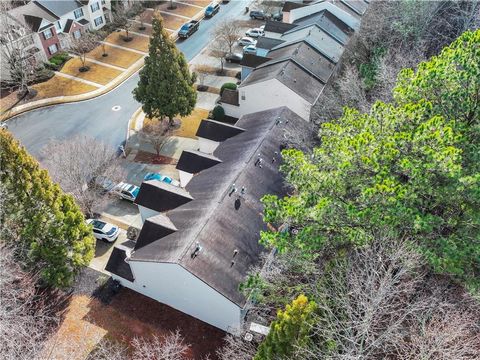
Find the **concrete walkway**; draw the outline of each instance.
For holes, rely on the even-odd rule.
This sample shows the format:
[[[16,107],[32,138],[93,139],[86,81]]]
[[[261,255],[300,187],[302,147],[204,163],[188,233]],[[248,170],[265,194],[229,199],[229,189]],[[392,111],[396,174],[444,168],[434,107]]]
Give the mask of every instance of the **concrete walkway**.
[[[124,50],[135,52],[135,53],[143,55],[147,55],[149,53],[138,50],[126,47],[125,47],[115,44],[108,42],[102,41],[99,43],[103,44],[108,45],[112,47],[118,48]]]

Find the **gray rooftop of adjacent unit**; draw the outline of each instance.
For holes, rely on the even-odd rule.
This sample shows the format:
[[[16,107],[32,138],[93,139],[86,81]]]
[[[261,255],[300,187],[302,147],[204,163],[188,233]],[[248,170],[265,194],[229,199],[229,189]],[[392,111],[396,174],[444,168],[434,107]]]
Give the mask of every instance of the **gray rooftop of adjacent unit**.
[[[324,84],[309,72],[299,65],[293,60],[288,59],[282,62],[272,63],[268,65],[265,64],[251,72],[240,86],[240,88],[261,82],[273,79],[276,79],[310,103],[313,104],[323,89]]]
[[[10,16],[34,32],[37,32],[40,28],[43,19],[49,22],[54,22],[59,19],[53,14],[36,5],[34,2],[31,2],[26,5],[17,7],[12,9],[8,12],[9,16]]]
[[[265,37],[260,37],[257,41],[256,46],[257,48],[264,49],[268,49],[268,50],[282,43],[284,41],[283,40]]]
[[[278,154],[287,143],[288,136],[298,136],[305,144],[313,135],[310,124],[285,107],[244,115],[236,124],[246,130],[222,142],[213,154],[223,161],[193,177],[186,188],[195,200],[171,210],[165,213],[178,230],[137,250],[133,253],[130,261],[143,261],[177,263],[236,304],[243,307],[245,299],[238,289],[240,283],[244,281],[250,267],[259,263],[264,248],[258,243],[260,231],[267,230],[262,218],[263,207],[259,199],[266,194],[284,195],[286,191],[283,178],[278,168],[281,160]],[[265,160],[262,167],[255,166],[259,153]],[[198,242],[202,249],[195,258],[191,256]],[[237,192],[230,195],[232,184],[236,184]],[[240,196],[242,186],[246,189],[245,194]],[[277,158],[275,162],[270,161],[273,157]],[[239,251],[234,258],[234,250]]]
[[[323,30],[342,44],[346,44],[353,30],[351,27],[327,10],[322,11],[317,13],[297,20],[294,23],[300,26],[310,25],[317,24]]]
[[[302,67],[318,79],[324,83],[328,81],[335,68],[335,63],[334,63],[306,41],[302,41],[269,51],[268,55],[272,60],[256,68],[259,69],[272,63],[289,59],[295,61],[296,64]]]
[[[83,6],[79,1],[73,0],[35,0],[34,2],[43,8],[59,17],[60,17]]]
[[[280,40],[284,40],[284,42],[272,48],[272,50],[286,46],[291,43],[304,40],[315,46],[320,51],[334,62],[338,62],[344,51],[344,46],[333,37],[323,30],[316,24],[311,24],[293,29],[285,33],[281,36]]]

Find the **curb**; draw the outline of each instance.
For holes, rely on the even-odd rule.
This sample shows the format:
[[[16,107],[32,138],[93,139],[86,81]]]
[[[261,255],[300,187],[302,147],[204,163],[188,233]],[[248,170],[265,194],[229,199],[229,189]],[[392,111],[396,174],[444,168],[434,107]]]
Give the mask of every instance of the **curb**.
[[[136,131],[133,129],[131,129],[132,121],[135,125],[137,120],[137,119],[140,114],[142,110],[142,109],[141,105],[133,114],[130,118],[128,122],[127,127],[125,142],[125,149],[127,146],[128,140],[132,134],[130,133]]]
[[[20,105],[9,110],[0,116],[0,121],[6,121],[14,117],[26,112],[40,108],[61,104],[64,104],[89,100],[99,97],[106,94],[115,89],[136,74],[143,66],[144,58],[142,57],[132,66],[131,70],[128,70],[117,78],[111,82],[115,82],[110,86],[102,88],[86,93],[77,95],[65,96],[61,96],[39,100],[35,102]]]

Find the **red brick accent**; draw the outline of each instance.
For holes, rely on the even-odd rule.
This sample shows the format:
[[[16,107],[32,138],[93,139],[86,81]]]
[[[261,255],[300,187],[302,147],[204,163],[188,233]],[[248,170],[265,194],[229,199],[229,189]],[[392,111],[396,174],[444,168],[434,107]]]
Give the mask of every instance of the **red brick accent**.
[[[58,51],[62,50],[61,49],[60,43],[57,34],[55,27],[56,26],[53,26],[49,28],[52,32],[52,37],[46,40],[44,36],[43,32],[39,32],[38,34],[40,38],[44,51],[48,59],[52,57],[54,54],[53,55],[49,53],[48,47],[54,44],[57,44]]]

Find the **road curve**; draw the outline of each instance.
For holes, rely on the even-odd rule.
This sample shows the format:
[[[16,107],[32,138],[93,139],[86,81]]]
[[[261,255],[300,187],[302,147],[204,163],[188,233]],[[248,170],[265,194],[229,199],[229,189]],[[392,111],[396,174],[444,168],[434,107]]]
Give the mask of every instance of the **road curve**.
[[[133,99],[132,92],[139,79],[139,75],[136,73],[112,91],[96,98],[80,102],[56,105],[27,112],[8,120],[9,129],[20,142],[26,147],[29,152],[40,160],[42,157],[41,150],[45,144],[53,138],[64,139],[77,134],[83,134],[97,138],[116,147],[124,140],[129,118],[140,105]],[[201,22],[200,29],[188,39],[177,41],[177,46],[184,54],[188,62],[194,58],[211,40],[211,31],[220,20],[235,18],[242,15],[249,0],[236,0],[222,6],[220,12],[212,18]],[[111,110],[116,106],[120,106],[120,110]]]

